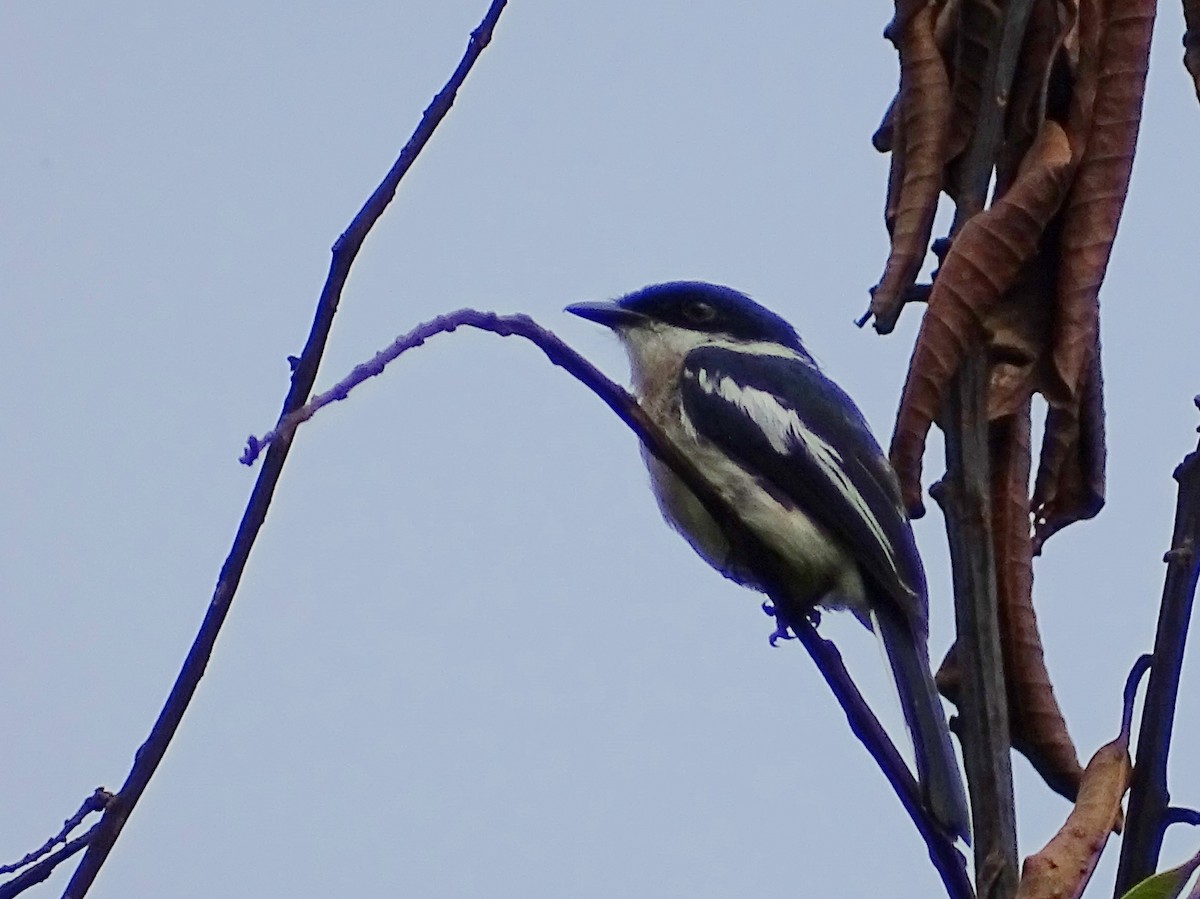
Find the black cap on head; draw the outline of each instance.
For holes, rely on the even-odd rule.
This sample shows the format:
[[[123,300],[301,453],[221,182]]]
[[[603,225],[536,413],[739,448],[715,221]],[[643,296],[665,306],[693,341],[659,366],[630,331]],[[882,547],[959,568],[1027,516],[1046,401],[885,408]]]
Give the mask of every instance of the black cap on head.
[[[694,330],[727,334],[737,339],[774,342],[808,355],[794,328],[784,319],[733,288],[697,281],[674,281],[649,286],[620,298],[615,304],[622,309],[653,320]]]

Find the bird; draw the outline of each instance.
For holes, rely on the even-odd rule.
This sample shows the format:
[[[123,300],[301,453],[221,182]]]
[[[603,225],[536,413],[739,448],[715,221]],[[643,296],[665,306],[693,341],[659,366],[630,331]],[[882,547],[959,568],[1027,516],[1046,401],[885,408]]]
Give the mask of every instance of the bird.
[[[565,311],[612,329],[628,354],[632,385],[639,404],[667,439],[676,446],[777,562],[770,573],[761,570],[764,563],[734,541],[681,479],[643,446],[642,453],[661,514],[710,566],[737,583],[767,593],[790,614],[815,614],[817,609],[849,609],[880,638],[895,681],[905,722],[911,735],[922,801],[943,832],[969,841],[967,801],[946,718],[931,672],[928,645],[928,598],[925,574],[894,471],[854,401],[822,371],[789,322],[735,289],[700,281],[674,281],[651,285],[614,300],[573,303]],[[775,635],[787,634],[783,618]]]

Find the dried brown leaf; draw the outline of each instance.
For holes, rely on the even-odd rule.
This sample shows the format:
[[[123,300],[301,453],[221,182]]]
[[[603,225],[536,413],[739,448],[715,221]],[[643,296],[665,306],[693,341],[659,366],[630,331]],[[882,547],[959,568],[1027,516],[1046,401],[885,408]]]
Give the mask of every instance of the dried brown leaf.
[[[1083,771],[1050,681],[1032,599],[1033,582],[1029,487],[1031,465],[1030,396],[1027,392],[1023,408],[1016,414],[990,423],[992,474],[991,498],[1001,637],[1012,746],[1026,756],[1050,788],[1072,800],[1076,798]]]
[[[931,0],[895,0],[895,13],[893,19],[885,29],[884,33],[886,37],[898,46],[900,41],[900,36],[909,25],[913,18],[918,14],[932,7]]]
[[[938,4],[935,26],[935,37],[944,56],[948,56],[952,54],[962,6],[961,0],[944,0]]]
[[[1001,419],[1021,414],[1033,391],[1035,373],[1032,365],[1021,365],[1006,361],[993,361],[989,372],[988,409],[989,420]]]
[[[1048,414],[1033,501],[1034,513],[1034,554],[1039,554],[1044,543],[1052,534],[1077,521],[1094,517],[1104,505],[1106,486],[1105,470],[1106,452],[1102,373],[1098,343],[1093,350],[1087,381],[1077,406],[1052,406]]]
[[[945,68],[934,37],[934,8],[925,5],[909,19],[906,27],[896,35],[901,67],[901,83],[899,112],[900,138],[903,142],[903,166],[898,199],[894,206],[889,196],[889,210],[894,209],[891,226],[891,250],[881,280],[872,293],[871,311],[875,318],[877,330],[884,334],[893,327],[902,305],[902,297],[915,281],[925,257],[941,188],[943,151],[949,107],[949,84]]]
[[[1112,5],[1100,45],[1099,69],[1086,144],[1064,213],[1054,364],[1055,388],[1048,392],[1049,401],[1068,405],[1077,397],[1086,376],[1098,332],[1099,294],[1128,189],[1140,121],[1155,5],[1154,0],[1133,0]],[[1085,34],[1087,8],[1081,7],[1081,35]],[[1080,42],[1080,68],[1084,67],[1086,43]]]
[[[935,40],[947,67],[952,63],[952,51],[960,4],[960,0],[947,0],[936,5],[937,9],[934,30]],[[900,143],[897,139],[900,98],[899,89],[890,102],[871,140],[873,147],[880,153],[892,151]],[[895,29],[895,21],[888,29],[889,36]]]
[[[1026,409],[1032,394],[1040,388],[1051,344],[1051,324],[1055,267],[1052,251],[1043,245],[1035,260],[1028,265],[1016,284],[993,309],[986,322],[988,354],[991,363],[988,400],[988,421],[1021,413]]]
[[[968,351],[983,343],[987,318],[1037,251],[1043,232],[1063,201],[1070,178],[1071,152],[1064,130],[1056,123],[1047,119],[1011,190],[989,209],[969,219],[956,239],[934,285],[910,365],[891,447],[891,460],[898,474],[906,506],[915,517],[923,513],[920,478],[925,440],[930,426],[939,413],[945,390]]]
[[[1041,851],[1025,859],[1016,899],[1077,899],[1084,890],[1110,834],[1121,819],[1121,803],[1129,784],[1131,766],[1128,750],[1129,733],[1124,729],[1119,737],[1096,752],[1085,770],[1075,806],[1061,829]]]
[[[1072,74],[1066,128],[1077,162],[1082,158],[1091,130],[1095,99],[1100,76],[1101,46],[1105,26],[1106,0],[1079,0],[1074,28],[1070,33],[1070,51]]]
[[[982,79],[987,71],[993,37],[999,30],[995,27],[1001,8],[992,0],[963,0],[958,15],[957,38],[953,62],[952,108],[950,132],[947,141],[946,158],[948,162],[959,156],[967,147],[973,134],[983,91]]]
[[[1029,378],[1025,376],[1026,391],[1022,409],[993,420],[989,426],[992,466],[991,495],[1001,638],[1012,747],[1025,755],[1050,788],[1071,800],[1076,800],[1083,771],[1049,679],[1032,600],[1032,559],[1028,488],[1030,468],[1030,405]],[[955,647],[948,653],[935,677],[940,691],[957,706],[960,700],[961,678]]]
[[[1075,24],[1074,7],[1070,7],[1065,15],[1060,15],[1060,0],[1035,0],[1032,6],[1011,91],[1003,144],[997,164],[997,194],[1004,194],[1020,161],[1039,131],[1046,116],[1052,71],[1067,35]]]
[[[880,153],[894,151],[901,143],[896,140],[898,113],[901,95],[899,90],[889,103],[879,124],[871,139],[872,146]]]
[[[885,205],[885,224],[890,238],[894,234],[896,220],[899,213],[905,170],[905,163],[906,159],[904,133],[898,122],[895,129],[892,133],[894,139],[891,153]]]

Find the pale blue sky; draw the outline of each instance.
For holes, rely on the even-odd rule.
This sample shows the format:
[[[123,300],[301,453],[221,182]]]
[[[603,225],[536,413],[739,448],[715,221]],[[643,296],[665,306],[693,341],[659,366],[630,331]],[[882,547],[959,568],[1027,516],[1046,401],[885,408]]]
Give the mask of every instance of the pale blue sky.
[[[91,894],[97,896],[741,897],[774,895],[931,897],[941,890],[920,840],[800,648],[770,649],[757,597],[717,577],[658,519],[632,437],[602,405],[525,344],[463,332],[436,340],[302,429],[209,672],[172,748]],[[0,443],[1,706],[8,724],[0,756],[0,860],[11,861],[42,842],[97,784],[117,788],[157,712],[202,615],[255,474],[236,463],[244,437],[272,425],[327,267],[329,247],[383,173],[456,62],[487,0],[380,3],[54,3],[10,0],[0,7],[0,376],[9,387]],[[626,368],[614,340],[560,308],[671,278],[703,278],[737,286],[789,317],[886,441],[917,319],[910,313],[888,340],[853,328],[887,251],[880,211],[887,164],[868,141],[896,85],[895,53],[880,36],[891,5],[760,3],[514,0],[457,104],[364,248],[347,288],[317,387],[324,387],[412,324],[459,305],[529,312],[622,379]],[[1181,11],[1162,7],[1133,191],[1102,300],[1110,442],[1109,505],[1099,518],[1052,538],[1037,569],[1037,601],[1054,682],[1084,759],[1115,734],[1126,669],[1151,643],[1175,494],[1170,470],[1195,443],[1200,264],[1190,212],[1200,206],[1200,110],[1180,62]],[[1178,803],[1199,805],[1197,674],[1185,668],[1173,782]],[[1038,849],[1069,809],[1016,759],[1022,853]],[[899,722],[874,643],[853,621],[826,620],[883,716]],[[948,573],[937,508],[917,528],[932,583],[934,655],[949,642]],[[1168,846],[1177,857],[1194,841],[1175,834]],[[62,874],[36,894],[61,892]]]

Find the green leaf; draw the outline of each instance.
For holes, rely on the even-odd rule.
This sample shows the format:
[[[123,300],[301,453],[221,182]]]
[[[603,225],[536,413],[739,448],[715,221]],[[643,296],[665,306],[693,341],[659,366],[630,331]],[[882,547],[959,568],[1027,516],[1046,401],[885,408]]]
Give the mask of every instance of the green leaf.
[[[1139,883],[1120,899],[1178,899],[1192,876],[1200,865],[1200,852],[1193,858],[1174,868],[1156,874]]]

